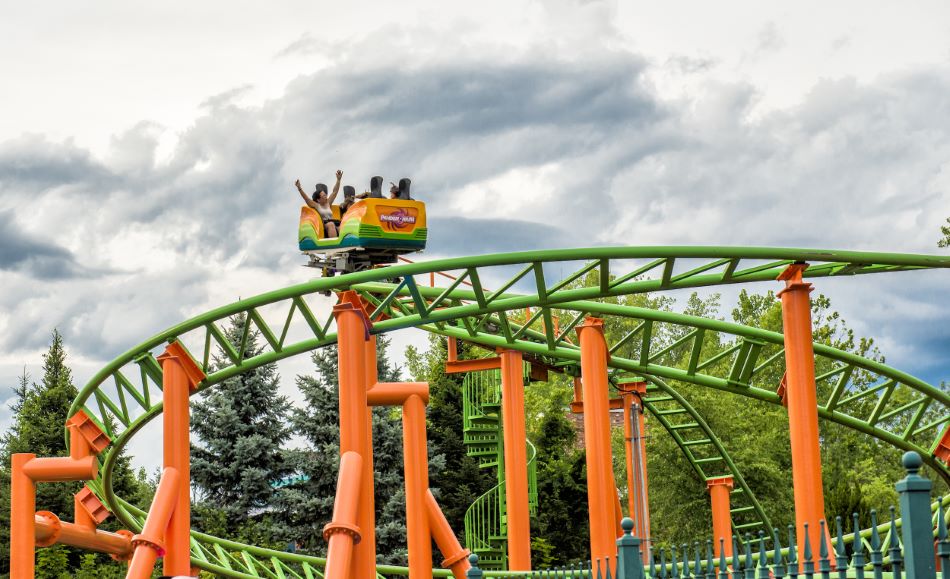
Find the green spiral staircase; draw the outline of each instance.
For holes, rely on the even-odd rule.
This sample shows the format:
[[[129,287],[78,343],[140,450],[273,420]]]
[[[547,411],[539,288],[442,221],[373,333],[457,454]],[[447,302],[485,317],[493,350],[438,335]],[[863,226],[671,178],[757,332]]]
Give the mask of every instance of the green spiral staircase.
[[[463,379],[463,420],[464,442],[468,455],[477,458],[480,468],[495,469],[498,483],[475,500],[466,512],[464,520],[466,546],[479,557],[479,565],[482,569],[507,570],[507,528],[505,492],[503,432],[501,416],[501,379],[499,370],[486,370],[466,373]],[[529,509],[532,515],[537,511],[536,448],[527,440]],[[529,380],[525,372],[525,384]]]

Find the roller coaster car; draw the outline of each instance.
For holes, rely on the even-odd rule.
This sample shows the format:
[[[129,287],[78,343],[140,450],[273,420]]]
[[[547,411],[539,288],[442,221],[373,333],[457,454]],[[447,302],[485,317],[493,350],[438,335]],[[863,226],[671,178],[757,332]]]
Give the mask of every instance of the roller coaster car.
[[[425,204],[410,198],[410,179],[400,179],[397,199],[383,198],[381,191],[382,177],[373,177],[368,197],[355,201],[342,216],[339,205],[332,205],[333,220],[339,220],[338,237],[325,238],[324,223],[317,211],[308,206],[301,207],[298,239],[299,249],[310,257],[307,266],[321,268],[326,276],[369,269],[376,266],[395,263],[398,256],[423,250],[426,244],[427,234]],[[348,185],[344,190],[344,197],[352,197],[355,192]]]

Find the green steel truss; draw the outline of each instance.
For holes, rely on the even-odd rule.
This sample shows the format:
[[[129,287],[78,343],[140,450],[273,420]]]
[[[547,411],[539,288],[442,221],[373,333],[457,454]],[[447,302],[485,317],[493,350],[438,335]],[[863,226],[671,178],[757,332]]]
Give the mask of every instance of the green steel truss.
[[[790,263],[809,262],[806,279],[950,267],[950,257],[798,249],[678,247],[623,247],[488,255],[409,264],[318,280],[254,297],[202,314],[162,332],[116,358],[91,379],[74,402],[70,414],[83,408],[109,434],[113,443],[103,452],[102,478],[90,486],[129,529],[140,530],[145,512],[116,496],[111,486],[115,457],[137,431],[161,413],[161,369],[155,358],[167,342],[180,341],[209,374],[200,390],[255,367],[335,343],[334,323],[324,291],[354,289],[372,303],[372,331],[378,334],[412,326],[486,345],[509,347],[565,365],[576,364],[580,354],[568,337],[585,315],[640,319],[636,331],[611,343],[613,372],[646,376],[651,382],[647,409],[673,436],[701,477],[733,474],[751,509],[734,515],[738,524],[769,523],[723,446],[675,388],[680,383],[709,387],[779,405],[776,385],[758,379],[783,364],[782,335],[719,321],[597,302],[600,298],[666,290],[773,280]],[[950,396],[929,384],[880,363],[816,343],[815,353],[831,365],[819,378],[819,390],[827,393],[818,410],[820,416],[866,433],[904,449],[917,450],[941,476],[950,477],[946,466],[934,460],[929,449],[950,420]],[[194,532],[192,558],[198,567],[229,577],[320,577],[323,560],[244,545]],[[245,314],[266,343],[264,352],[243,360],[244,344],[235,349],[225,340],[222,327],[231,315]],[[731,347],[704,358],[704,336],[713,333]],[[232,364],[211,372],[209,362],[215,347],[223,348]],[[444,288],[425,287],[424,282],[448,272],[455,276]],[[405,568],[380,566],[379,573],[405,576]],[[686,367],[671,362],[682,351],[689,351]],[[482,280],[489,281],[499,289],[487,291]],[[527,321],[515,322],[530,307]],[[559,327],[554,320],[571,320]],[[677,336],[672,342],[659,338]]]

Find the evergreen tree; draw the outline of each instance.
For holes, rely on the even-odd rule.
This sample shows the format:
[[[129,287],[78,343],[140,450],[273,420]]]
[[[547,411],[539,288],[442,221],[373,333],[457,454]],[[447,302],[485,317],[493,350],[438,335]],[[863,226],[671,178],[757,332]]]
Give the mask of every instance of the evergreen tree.
[[[267,512],[273,508],[276,492],[271,483],[290,472],[282,447],[291,435],[287,424],[289,401],[279,394],[279,378],[275,364],[266,364],[226,380],[206,392],[193,404],[191,425],[195,441],[192,447],[192,480],[201,499],[195,510],[199,528],[227,536],[276,545],[273,526]],[[246,339],[243,356],[246,360],[263,352],[258,333],[246,327],[247,318],[243,314],[232,318],[224,333],[236,351],[240,351],[242,341]],[[232,364],[222,349],[214,358],[214,367],[221,368]]]
[[[0,440],[0,552],[0,575],[9,572],[9,552],[10,456],[16,453],[33,453],[40,457],[64,456],[68,454],[64,428],[70,406],[78,393],[72,381],[71,371],[66,364],[67,355],[61,334],[54,329],[49,350],[43,357],[43,375],[41,383],[32,383],[25,371],[14,388],[15,400],[11,408],[14,414],[14,422]],[[82,482],[61,482],[37,485],[37,509],[50,511],[68,521],[72,519],[73,507],[73,494],[81,488]],[[79,561],[79,551],[58,546],[50,549],[39,549],[36,578],[59,578],[63,571]],[[143,497],[144,487],[141,476],[136,477],[129,466],[129,458],[123,454],[117,458],[113,479],[113,487],[117,494],[134,502],[140,502]],[[91,555],[95,558],[97,577],[120,576],[119,565],[104,555]],[[117,530],[120,526],[114,518],[109,518],[101,527],[107,530]]]
[[[304,408],[294,409],[291,419],[294,431],[306,441],[306,447],[291,451],[291,464],[297,473],[308,476],[310,480],[288,487],[281,495],[281,517],[287,531],[286,539],[300,541],[305,552],[321,555],[326,552],[326,544],[322,537],[322,528],[331,520],[339,463],[338,349],[329,347],[314,352],[312,356],[316,371],[314,376],[298,376],[296,382],[304,397]],[[374,454],[377,549],[378,561],[393,564],[405,564],[407,560],[405,540],[405,505],[402,448],[401,410],[392,408],[374,408],[372,412]],[[399,381],[399,371],[388,359],[389,340],[380,335],[377,339],[377,368],[379,381]],[[444,459],[434,452],[434,445],[429,444],[430,473],[437,474],[444,466]]]

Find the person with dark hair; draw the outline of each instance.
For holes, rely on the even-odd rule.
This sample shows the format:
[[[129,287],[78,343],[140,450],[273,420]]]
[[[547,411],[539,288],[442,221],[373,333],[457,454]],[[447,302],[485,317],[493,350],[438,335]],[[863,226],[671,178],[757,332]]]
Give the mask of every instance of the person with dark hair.
[[[343,187],[344,195],[344,201],[340,205],[341,217],[357,200],[357,199],[365,197],[365,195],[357,195],[354,187],[348,185]]]
[[[342,170],[336,170],[336,181],[331,194],[328,197],[327,190],[327,186],[322,183],[318,183],[313,194],[309,198],[303,190],[299,179],[295,181],[295,185],[299,193],[307,205],[317,211],[323,221],[324,225],[325,237],[330,238],[338,236],[338,230],[339,222],[333,219],[333,214],[331,205],[337,196],[340,188],[343,174]]]

